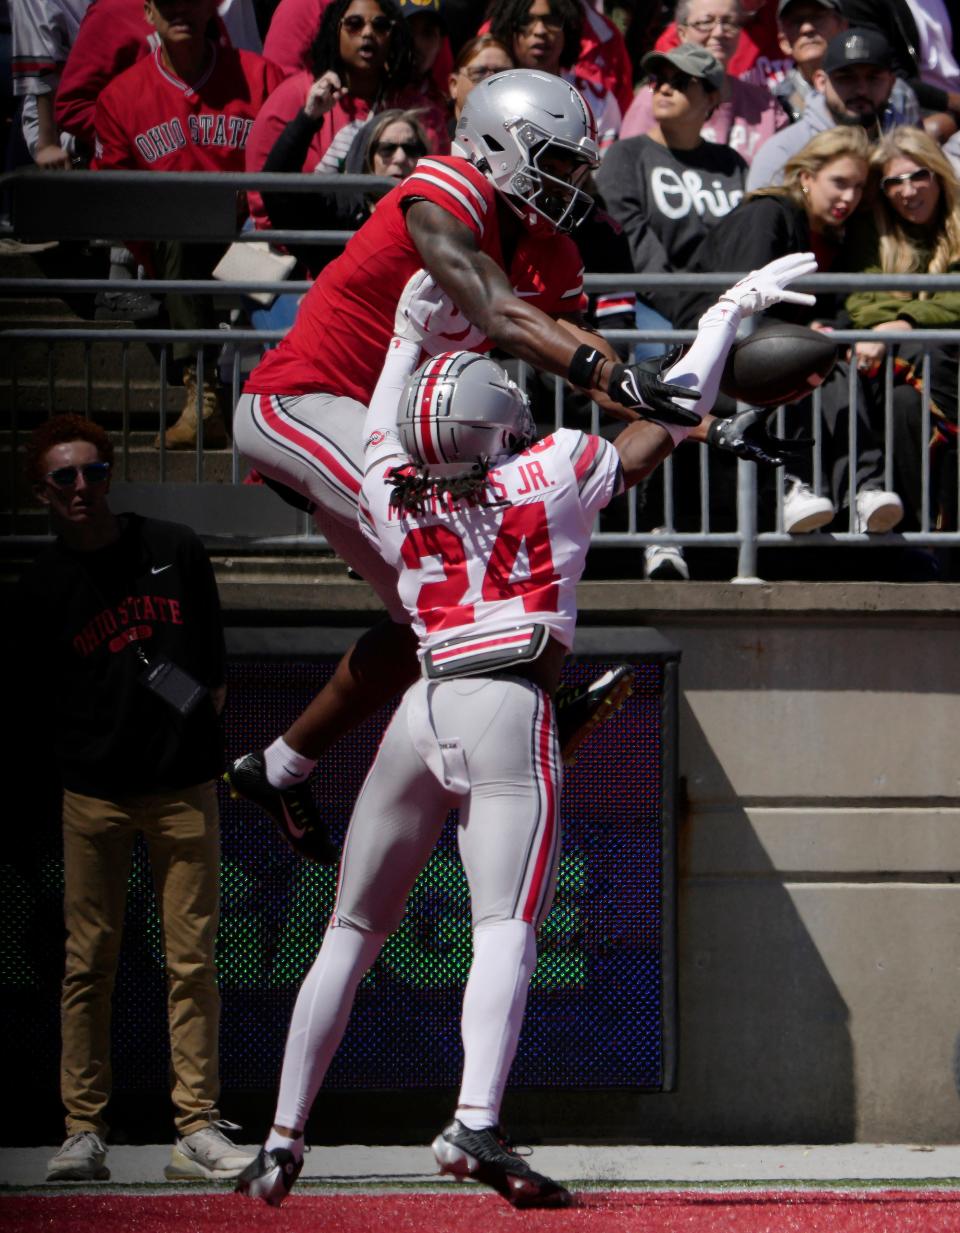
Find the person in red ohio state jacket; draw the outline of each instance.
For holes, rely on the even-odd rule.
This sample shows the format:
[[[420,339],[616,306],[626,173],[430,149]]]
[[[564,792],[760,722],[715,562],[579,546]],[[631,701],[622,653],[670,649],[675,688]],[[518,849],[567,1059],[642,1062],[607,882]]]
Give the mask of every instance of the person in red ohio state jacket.
[[[73,136],[80,152],[89,158],[94,145],[94,115],[98,99],[105,87],[123,71],[155,50],[158,44],[156,31],[146,15],[143,0],[94,0],[85,15],[62,72],[55,99],[55,117],[58,129]],[[259,52],[261,47],[250,0],[220,0],[213,20],[220,44]]]
[[[95,111],[94,169],[178,172],[191,171],[243,172],[245,165],[245,146],[255,117],[269,94],[282,80],[284,71],[255,53],[237,50],[207,36],[217,0],[147,0],[144,10],[158,37],[158,48],[114,79],[102,92]],[[204,444],[213,449],[227,444],[217,386],[211,378],[213,354],[199,388],[196,369],[189,361],[195,350],[190,343],[176,343],[173,348],[174,360],[181,366],[187,397],[181,417],[165,434],[167,448],[191,448],[197,441],[198,405],[204,422]],[[218,259],[222,248],[167,241],[155,243],[146,261],[161,278],[206,278]],[[209,297],[168,296],[167,309],[171,327],[179,329],[215,328]]]

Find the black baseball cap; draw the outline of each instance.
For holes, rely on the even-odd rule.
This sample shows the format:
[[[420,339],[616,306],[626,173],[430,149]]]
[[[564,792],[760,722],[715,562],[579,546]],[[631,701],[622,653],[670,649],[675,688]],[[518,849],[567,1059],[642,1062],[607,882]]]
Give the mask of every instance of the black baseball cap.
[[[842,14],[841,6],[838,0],[806,0],[806,2],[816,4],[820,7]],[[799,0],[779,0],[777,8],[777,16],[781,17],[789,7],[796,3],[802,2]]]
[[[848,65],[867,64],[889,70],[893,68],[893,53],[888,41],[880,32],[868,28],[853,27],[837,35],[829,42],[822,65],[823,70],[828,74]]]

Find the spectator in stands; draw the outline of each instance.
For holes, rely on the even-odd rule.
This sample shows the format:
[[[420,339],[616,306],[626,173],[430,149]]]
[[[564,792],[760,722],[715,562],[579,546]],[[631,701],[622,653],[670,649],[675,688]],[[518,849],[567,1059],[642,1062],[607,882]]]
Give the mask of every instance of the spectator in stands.
[[[577,76],[591,81],[604,92],[610,92],[616,99],[622,116],[630,104],[633,94],[634,67],[623,36],[613,20],[598,10],[590,0],[577,0],[581,10],[581,29],[579,45],[572,67]],[[478,34],[491,32],[493,11],[497,7],[491,3],[488,7],[488,18],[480,27]],[[503,40],[507,46],[512,48],[512,31],[506,30]]]
[[[815,134],[838,125],[859,126],[873,140],[896,125],[920,123],[915,101],[903,112],[897,111],[893,94],[896,78],[893,71],[891,49],[883,36],[871,30],[851,28],[834,37],[827,46],[822,68],[814,73],[815,94],[808,100],[800,120],[768,139],[754,157],[748,179],[749,191],[780,183],[786,162],[803,148]]]
[[[458,118],[468,95],[479,82],[496,73],[515,66],[507,47],[490,33],[473,37],[461,47],[449,79],[449,93],[453,108],[453,121]]]
[[[406,105],[419,107],[424,111],[426,127],[430,133],[439,125],[439,131],[431,144],[433,153],[447,153],[449,149],[445,124],[447,93],[437,81],[433,73],[445,44],[445,29],[442,14],[441,0],[400,0],[402,18],[410,33],[413,50],[413,73],[411,85],[412,94]]]
[[[720,101],[707,120],[702,131],[705,140],[728,145],[749,164],[757,147],[788,123],[788,117],[766,86],[745,82],[727,72],[727,66],[739,40],[742,24],[739,0],[677,0],[676,27],[681,42],[701,46],[711,53],[725,71]],[[621,137],[635,136],[648,132],[654,122],[652,91],[648,85],[637,92],[621,127]]]
[[[620,129],[621,111],[615,94],[600,83],[577,72],[575,68],[585,19],[579,0],[503,0],[493,11],[490,32],[510,50],[517,67],[538,70],[562,77],[580,91],[591,110],[597,123],[599,145],[602,154],[615,141]]]
[[[146,12],[159,40],[155,52],[118,75],[103,91],[96,108],[95,168],[149,171],[243,171],[245,143],[257,112],[281,79],[281,70],[253,52],[238,51],[207,36],[216,0],[147,0]],[[167,448],[190,448],[198,442],[198,413],[202,416],[204,444],[212,449],[224,446],[227,441],[217,382],[212,374],[216,351],[206,355],[202,380],[192,359],[197,350],[191,343],[174,343],[173,356],[181,370],[187,397],[179,419],[163,434]],[[159,276],[167,279],[208,278],[221,252],[208,245],[190,245],[178,241],[157,243],[144,255]],[[172,328],[194,330],[215,327],[210,298],[203,296],[169,295],[166,308]]]
[[[893,68],[912,88],[926,114],[925,125],[937,141],[944,142],[955,132],[960,124],[960,56],[947,5],[943,0],[841,0],[843,12],[851,24],[875,30],[883,34],[892,49]]]
[[[347,154],[343,170],[345,174],[383,176],[399,181],[411,172],[418,158],[427,153],[427,139],[416,112],[390,109],[374,116],[359,130]],[[347,193],[333,191],[304,194],[264,193],[264,203],[274,227],[286,230],[350,230],[358,228],[368,218],[384,190],[374,194],[362,191]],[[316,123],[316,113],[330,102],[330,95],[321,92],[322,77],[311,89],[304,107],[284,129],[267,158],[263,170],[271,172],[300,172]],[[338,249],[330,246],[291,246],[291,250],[304,267],[301,276],[313,277],[338,254]],[[292,301],[294,310],[299,297],[280,297]],[[293,324],[290,316],[282,325]]]
[[[779,47],[776,17],[776,0],[741,0],[740,11],[742,26],[738,43],[726,66],[731,75],[745,81],[768,88],[780,80],[792,66],[791,60],[783,58]],[[663,31],[653,47],[658,51],[667,51],[675,47],[682,41],[676,22],[671,22]]]
[[[62,136],[68,135],[74,162],[85,164],[92,155],[95,141],[94,120],[96,104],[105,87],[126,69],[152,52],[156,46],[156,33],[146,14],[142,0],[99,0],[88,8],[65,63],[56,92],[54,104],[55,122]],[[97,293],[95,318],[139,321],[156,317],[161,307],[157,299],[134,290],[138,262],[127,248],[117,245],[110,249],[110,278],[118,281],[118,290]],[[221,44],[259,53],[261,44],[251,0],[219,0],[210,33]]]
[[[867,273],[960,273],[960,182],[936,141],[920,129],[901,127],[886,135],[872,154],[871,163],[880,181],[862,267]],[[874,375],[886,355],[888,337],[918,328],[960,329],[960,291],[894,291],[884,289],[853,292],[845,302],[854,328],[870,328],[878,334],[877,340],[855,344],[858,368]],[[897,386],[894,396],[894,464],[898,490],[906,502],[911,526],[918,525],[922,503],[922,456],[929,443],[923,439],[920,392],[923,374],[923,346],[898,343]],[[957,348],[934,343],[930,349],[930,392],[934,434],[931,494],[938,524],[956,526],[957,376]],[[942,466],[948,452],[952,459],[953,484],[944,501]]]
[[[684,43],[668,53],[650,52],[641,65],[651,78],[654,122],[649,134],[620,140],[611,149],[595,177],[606,208],[624,229],[630,245],[633,269],[644,274],[683,270],[702,239],[740,200],[744,190],[747,169],[744,160],[727,146],[705,141],[700,133],[714,107],[718,104],[724,80],[723,68],[705,48]],[[637,325],[669,329],[675,304],[666,276],[662,288],[642,290],[641,303],[655,312],[654,318],[641,312]]]
[[[303,172],[336,173],[343,170],[346,156],[358,132],[374,113],[386,107],[415,107],[424,100],[411,84],[414,73],[414,52],[409,23],[401,18],[401,10],[393,0],[334,0],[325,10],[313,49],[313,70],[289,76],[264,105],[253,127],[246,153],[247,171],[261,170],[276,142],[288,124],[302,112],[310,96],[315,128],[301,168]],[[445,108],[439,100],[421,119],[433,152],[442,152],[448,145]],[[258,226],[268,225],[259,195],[249,194],[251,212]]]
[[[605,207],[623,228],[630,247],[633,270],[644,274],[663,273],[662,287],[643,289],[638,296],[636,323],[640,329],[670,329],[677,301],[669,289],[671,271],[682,271],[706,234],[737,205],[744,192],[747,168],[743,158],[727,146],[706,141],[701,134],[712,111],[719,102],[724,82],[723,67],[705,48],[687,42],[666,53],[650,52],[641,63],[652,83],[653,124],[648,134],[620,140],[610,151],[596,176]],[[668,546],[653,546],[644,553],[646,577],[689,577],[680,552]],[[643,530],[662,519],[659,511],[653,512],[662,478],[657,476],[643,491],[649,511]],[[641,343],[634,358],[644,358],[663,353],[662,343]]]
[[[782,185],[753,193],[711,231],[688,265],[690,272],[751,269],[792,251],[815,251],[821,272],[847,268],[843,262],[846,228],[860,204],[867,182],[870,145],[862,127],[836,126],[814,136],[787,164]],[[860,531],[877,532],[890,530],[903,515],[902,503],[896,493],[883,490],[883,450],[871,424],[877,409],[871,405],[869,388],[860,381],[857,400],[857,453],[851,478],[848,459],[849,365],[841,360],[821,387],[823,470],[832,496],[821,495],[812,489],[812,470],[806,466],[792,465],[783,510],[783,530],[793,533],[810,532],[832,521],[837,508],[855,499],[856,525]],[[832,297],[820,297],[815,308],[780,304],[772,314],[789,321],[823,326],[836,315]],[[709,303],[710,291],[686,298],[676,324],[685,328],[697,319],[697,306]],[[789,411],[789,422],[798,435],[802,418],[803,403]]]
[[[286,68],[289,74],[312,71],[313,65],[313,47],[316,41],[324,14],[333,0],[280,0],[279,4],[274,7],[264,43],[264,53],[267,58]],[[444,34],[431,71],[430,97],[445,97],[446,84],[453,61],[449,41]],[[394,100],[394,105],[415,106],[412,98]],[[415,5],[405,7],[404,17],[420,9]]]
[[[54,99],[61,72],[91,0],[20,0],[12,9],[12,65],[14,93],[22,99],[21,126],[28,151],[39,168],[65,171],[72,166],[73,144],[70,134],[60,134],[54,115]]]
[[[125,69],[150,54],[156,48],[156,34],[141,0],[97,0],[87,11],[63,69],[55,99],[55,120],[61,132],[70,134],[87,158],[92,154],[95,136],[94,114],[97,102],[104,88]],[[259,53],[261,45],[251,0],[221,0],[216,6],[216,34],[222,45]]]

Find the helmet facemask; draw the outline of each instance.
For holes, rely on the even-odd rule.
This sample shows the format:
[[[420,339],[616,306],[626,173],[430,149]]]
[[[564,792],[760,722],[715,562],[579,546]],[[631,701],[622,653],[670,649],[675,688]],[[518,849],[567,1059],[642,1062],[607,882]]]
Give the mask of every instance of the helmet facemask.
[[[528,121],[519,121],[516,134],[518,145],[528,148],[527,165],[516,170],[505,193],[506,202],[518,215],[524,218],[531,209],[559,232],[570,232],[582,222],[593,205],[593,198],[580,187],[587,179],[595,164],[578,151],[572,151],[561,142],[556,141],[536,125]]]

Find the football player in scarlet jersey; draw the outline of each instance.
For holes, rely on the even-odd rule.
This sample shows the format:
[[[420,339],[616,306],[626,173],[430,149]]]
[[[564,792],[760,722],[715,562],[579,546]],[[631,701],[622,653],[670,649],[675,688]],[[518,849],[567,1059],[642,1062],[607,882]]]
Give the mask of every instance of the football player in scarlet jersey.
[[[426,269],[485,340],[478,348],[498,347],[585,390],[610,414],[629,421],[655,414],[670,422],[698,425],[699,418],[682,407],[696,392],[666,384],[640,367],[622,364],[609,344],[577,323],[583,300],[580,255],[569,233],[593,204],[581,185],[598,160],[595,122],[581,95],[560,77],[531,70],[509,70],[486,79],[470,93],[457,124],[454,156],[422,158],[412,174],[382,200],[339,258],[326,267],[304,299],[292,330],[255,368],[234,413],[234,434],[240,450],[266,479],[294,493],[312,510],[316,524],[337,553],[376,589],[392,620],[369,631],[346,655],[331,680],[285,734],[264,751],[239,758],[228,775],[235,792],[259,803],[301,851],[330,851],[304,780],[329,744],[404,688],[416,675],[415,641],[396,588],[396,570],[370,548],[359,531],[357,507],[363,473],[362,422],[389,344],[400,290],[420,267]],[[643,434],[658,461],[656,435]]]
[[[383,199],[340,257],[326,267],[302,303],[294,327],[253,371],[235,410],[234,432],[239,448],[263,477],[312,510],[316,525],[339,555],[374,587],[392,619],[372,629],[347,653],[332,679],[288,731],[263,752],[244,756],[228,774],[234,790],[261,805],[302,852],[330,852],[304,781],[327,745],[403,689],[416,675],[415,641],[396,591],[396,573],[363,540],[356,516],[363,466],[362,421],[384,360],[401,289],[416,270],[426,268],[488,342],[586,389],[605,409],[624,418],[637,418],[644,403],[682,420],[684,413],[656,377],[622,365],[608,344],[576,324],[583,301],[580,257],[568,233],[589,209],[592,200],[580,185],[598,161],[595,123],[580,94],[560,78],[534,71],[510,70],[485,80],[471,92],[457,125],[455,155],[423,158],[412,175]]]
[[[345,843],[334,909],[318,958],[304,980],[290,1023],[274,1125],[264,1147],[238,1179],[239,1191],[279,1206],[302,1168],[305,1120],[344,1032],[358,984],[403,916],[406,900],[452,808],[459,809],[458,843],[469,887],[473,926],[473,957],[461,1012],[465,1067],[456,1112],[432,1144],[441,1171],[482,1180],[517,1207],[564,1206],[570,1194],[509,1149],[499,1123],[501,1101],[521,1028],[529,982],[536,965],[536,931],[552,903],[560,846],[560,752],[552,699],[576,624],[576,593],[597,512],[620,492],[644,477],[691,429],[667,422],[634,422],[614,441],[566,428],[537,441],[526,398],[495,362],[468,350],[440,352],[412,373],[424,346],[431,353],[457,333],[474,346],[483,341],[425,275],[412,278],[400,302],[385,365],[365,419],[365,468],[360,497],[360,523],[374,551],[392,565],[417,643],[423,677],[406,690],[356,802]],[[783,257],[737,283],[700,319],[696,341],[667,371],[670,381],[698,392],[692,418],[710,411],[740,320],[783,299],[812,304],[814,297],[785,290],[793,279],[817,270],[813,253]],[[527,568],[515,573],[521,553]]]

